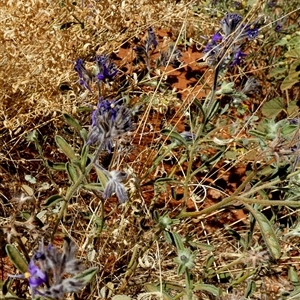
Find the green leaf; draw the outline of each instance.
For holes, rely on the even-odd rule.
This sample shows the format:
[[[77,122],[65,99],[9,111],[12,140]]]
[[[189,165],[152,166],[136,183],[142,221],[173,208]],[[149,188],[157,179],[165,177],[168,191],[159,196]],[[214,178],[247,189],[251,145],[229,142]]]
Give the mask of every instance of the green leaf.
[[[282,83],[280,87],[281,90],[283,91],[292,88],[292,86],[300,81],[300,59],[296,60],[298,61],[293,62],[290,68],[289,73],[285,78]]]
[[[247,288],[245,294],[245,299],[247,299],[251,297],[256,290],[256,285],[255,281],[251,280],[252,281],[248,282]]]
[[[96,172],[99,180],[102,185],[102,186],[106,186],[107,182],[108,182],[108,178],[104,171],[98,167],[94,168],[96,169]]]
[[[5,248],[6,250],[6,252],[11,261],[17,269],[23,273],[26,273],[28,270],[28,264],[25,259],[15,247],[11,244],[7,244]]]
[[[276,98],[275,98],[267,102],[263,105],[261,110],[263,115],[269,118],[276,117],[284,108],[284,106],[283,99],[280,97]]]
[[[287,37],[283,37],[282,39],[277,42],[274,46],[274,47],[277,46],[284,46],[288,44],[288,42]]]
[[[297,102],[296,100],[289,102],[289,104],[287,108],[288,115],[290,116],[296,113],[298,113],[298,109]]]
[[[78,169],[71,164],[72,163],[67,162],[66,165],[66,170],[70,179],[73,183],[77,182],[78,179],[80,175],[78,174],[77,170]]]
[[[234,86],[234,82],[223,82],[220,89],[214,94],[218,95],[222,95],[231,94],[235,91]]]
[[[270,255],[275,259],[279,259],[281,255],[281,251],[279,243],[277,237],[273,228],[271,224],[264,214],[256,210],[251,206],[245,204],[246,207],[251,213],[256,220],[260,227],[260,231],[269,251]]]
[[[81,154],[81,156],[80,163],[81,170],[83,173],[86,167],[88,157],[89,145],[85,144],[82,149]]]
[[[291,281],[294,286],[300,286],[299,278],[297,273],[294,267],[292,266],[290,266],[288,272],[288,277],[290,281]]]
[[[196,106],[200,111],[203,116],[204,120],[206,118],[205,113],[203,107],[201,103],[198,99],[195,99],[193,102],[193,104],[197,105]]]
[[[46,202],[42,205],[46,207],[51,207],[53,206],[60,201],[63,201],[64,199],[61,195],[57,194],[51,196],[45,201]]]
[[[285,77],[285,73],[286,74],[288,69],[284,66],[281,66],[277,67],[271,70],[269,75],[271,76],[269,77],[274,77],[276,79],[280,79]]]
[[[67,124],[74,128],[77,131],[75,132],[81,133],[79,132],[83,129],[82,127],[78,122],[77,120],[76,120],[72,117],[66,113],[64,113],[63,116]]]
[[[181,236],[176,232],[172,232],[172,234],[177,250],[184,250],[184,246]]]
[[[102,183],[91,183],[87,184],[83,184],[82,186],[84,189],[91,190],[97,190],[104,191],[104,187],[103,187]]]
[[[214,285],[199,283],[201,284],[195,284],[194,289],[195,290],[197,291],[202,290],[206,291],[210,293],[216,297],[220,297],[222,294],[222,290],[219,288],[214,286]]]
[[[65,163],[54,163],[48,160],[47,162],[49,167],[54,170],[59,171],[65,171]]]
[[[84,283],[86,284],[90,282],[93,278],[97,272],[98,270],[98,268],[96,267],[92,267],[88,269],[79,274],[74,277],[76,279],[83,279]]]
[[[179,142],[179,145],[184,145],[186,148],[188,145],[187,141],[180,135],[180,134],[173,130],[167,129],[162,129],[161,132],[161,134],[166,136],[170,137],[171,140],[174,139],[177,141],[175,142]]]
[[[281,128],[281,132],[282,136],[286,137],[291,134],[295,132],[299,128],[298,125],[290,124],[289,124],[285,125],[285,126]]]
[[[77,158],[75,153],[71,146],[60,136],[58,135],[54,137],[57,145],[66,156],[71,160],[76,160]]]
[[[296,59],[300,58],[300,48],[294,48],[296,49],[292,49],[285,53],[285,57],[290,58],[292,58]]]
[[[210,251],[214,251],[215,249],[216,248],[212,245],[207,244],[198,242],[196,242],[196,246],[203,250]]]
[[[86,141],[87,143],[88,137],[88,133],[86,129],[84,128],[80,131],[80,135],[85,143]]]

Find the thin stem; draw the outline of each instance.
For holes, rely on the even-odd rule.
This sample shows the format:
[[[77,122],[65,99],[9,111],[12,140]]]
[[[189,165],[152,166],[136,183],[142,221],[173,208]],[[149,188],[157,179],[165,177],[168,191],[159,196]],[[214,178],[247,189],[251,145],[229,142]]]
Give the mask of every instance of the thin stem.
[[[73,196],[77,190],[88,174],[89,174],[97,160],[103,145],[102,141],[95,152],[95,155],[90,163],[86,168],[84,172],[80,175],[76,182],[68,189],[63,201],[63,202],[56,220],[53,230],[51,238],[52,243],[56,232],[60,222],[63,217],[64,214],[68,204],[70,200]]]
[[[192,300],[193,298],[193,284],[190,277],[190,273],[188,268],[186,268],[185,273],[186,290],[188,300]]]
[[[272,205],[272,206],[277,205],[296,207],[300,207],[299,201],[275,200],[270,200],[250,199],[245,197],[247,196],[264,189],[269,188],[283,181],[278,179],[268,183],[261,185],[256,188],[244,193],[240,196],[237,195],[246,185],[254,176],[253,171],[239,187],[231,196],[227,197],[218,203],[204,209],[200,211],[191,212],[181,211],[176,218],[199,217],[197,216],[206,215],[218,210],[230,204],[235,201],[240,201],[250,203],[252,204],[255,203],[267,206]],[[300,170],[292,173],[287,176],[287,180],[288,179],[300,173]]]

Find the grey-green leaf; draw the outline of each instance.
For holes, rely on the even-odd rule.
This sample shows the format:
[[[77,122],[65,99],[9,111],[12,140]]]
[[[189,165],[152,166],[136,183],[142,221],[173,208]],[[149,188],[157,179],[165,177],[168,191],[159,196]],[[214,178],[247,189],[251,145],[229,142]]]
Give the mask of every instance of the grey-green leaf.
[[[252,207],[248,205],[246,205],[247,208],[251,213],[254,217],[258,223],[260,227],[260,231],[269,251],[270,255],[275,259],[279,259],[281,255],[281,251],[279,243],[277,237],[273,228],[271,224],[264,214],[256,210]]]
[[[90,282],[92,280],[96,273],[97,273],[98,269],[97,267],[92,267],[75,276],[74,278],[79,279],[83,279],[85,283],[86,284]]]
[[[186,148],[188,145],[188,144],[186,140],[178,133],[172,130],[167,129],[163,129],[162,131],[161,129],[161,134],[169,137],[172,139],[176,140],[176,143],[177,141],[179,145],[181,144],[185,146]]]
[[[72,117],[69,115],[65,113],[64,112],[63,116],[68,125],[70,125],[72,127],[76,130],[79,134],[82,129],[81,125],[79,124],[77,120],[76,120]]]
[[[54,137],[57,145],[66,156],[71,160],[76,160],[77,158],[75,153],[71,146],[60,136],[58,135]]]
[[[195,284],[194,289],[195,290],[202,290],[206,291],[210,293],[216,297],[220,297],[222,294],[222,290],[219,288],[213,285],[200,283],[201,284]]]
[[[66,164],[66,169],[69,177],[73,183],[77,182],[78,178],[79,178],[79,174],[77,172],[76,167],[73,166],[73,165],[68,162]]]
[[[88,156],[89,146],[86,144],[85,144],[82,149],[81,154],[80,165],[82,172],[84,172],[87,162]]]
[[[47,207],[51,207],[53,206],[60,201],[64,200],[64,199],[61,195],[57,194],[50,196],[45,202],[43,206]]]
[[[263,105],[261,110],[263,115],[269,118],[276,117],[285,107],[283,101],[284,100],[280,97],[276,97],[278,98],[273,98],[273,99],[267,102]]]
[[[17,269],[23,273],[26,273],[28,270],[28,264],[25,259],[17,249],[11,244],[7,244],[5,248],[6,250],[6,252],[11,261]]]

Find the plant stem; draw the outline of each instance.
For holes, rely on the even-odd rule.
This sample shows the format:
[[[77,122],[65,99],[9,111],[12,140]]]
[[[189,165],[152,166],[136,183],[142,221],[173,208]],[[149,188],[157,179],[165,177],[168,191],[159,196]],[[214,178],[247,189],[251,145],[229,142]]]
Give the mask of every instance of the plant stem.
[[[186,290],[188,300],[192,300],[193,296],[193,284],[190,277],[190,273],[188,269],[189,268],[186,268],[185,273]]]
[[[259,186],[249,191],[244,193],[240,196],[237,195],[240,191],[244,189],[248,182],[252,180],[256,173],[252,172],[247,177],[244,181],[236,190],[231,196],[227,197],[218,203],[204,209],[200,211],[191,212],[181,211],[176,218],[198,217],[199,216],[208,214],[220,209],[228,205],[234,201],[240,201],[249,203],[253,204],[255,203],[267,206],[272,205],[281,205],[286,206],[299,207],[300,205],[299,201],[275,200],[268,200],[250,199],[245,197],[247,196],[264,189],[269,188],[283,181],[278,179],[268,183]],[[288,179],[300,173],[300,170],[292,173],[287,176],[287,180]]]
[[[81,175],[79,177],[75,183],[68,189],[63,201],[63,202],[56,220],[53,230],[51,238],[52,243],[54,239],[54,237],[60,222],[63,217],[64,214],[68,204],[70,200],[84,180],[88,174],[89,174],[97,160],[103,145],[103,141],[98,147],[92,160]]]

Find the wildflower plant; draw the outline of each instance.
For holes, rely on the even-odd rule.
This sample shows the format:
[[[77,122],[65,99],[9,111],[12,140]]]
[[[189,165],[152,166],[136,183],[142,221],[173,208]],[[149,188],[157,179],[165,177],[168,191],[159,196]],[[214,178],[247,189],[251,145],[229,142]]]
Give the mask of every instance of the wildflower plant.
[[[284,261],[282,272],[292,277],[293,287],[282,295],[298,296],[299,281],[292,266],[287,272],[286,261],[293,256],[297,227],[299,200],[299,120],[297,83],[299,64],[296,9],[283,6],[277,1],[250,2],[224,1],[207,1],[200,4],[176,1],[176,17],[170,18],[168,11],[175,7],[173,3],[169,3],[167,10],[156,10],[158,19],[145,22],[152,10],[163,4],[147,0],[142,3],[120,5],[113,1],[90,5],[60,2],[58,7],[77,20],[77,15],[82,15],[81,30],[76,29],[69,21],[61,27],[54,26],[56,38],[71,39],[58,51],[69,51],[71,42],[79,48],[61,56],[74,58],[74,68],[70,68],[68,76],[51,76],[51,82],[55,81],[55,87],[69,87],[60,91],[61,104],[53,115],[56,119],[61,109],[65,126],[55,125],[56,133],[48,137],[52,127],[37,124],[34,131],[25,130],[27,147],[24,155],[33,150],[32,143],[37,148],[38,158],[26,160],[22,196],[9,199],[7,191],[1,192],[4,220],[0,219],[0,241],[4,240],[5,252],[23,275],[13,274],[4,282],[0,282],[3,295],[8,299],[11,295],[24,296],[23,282],[27,282],[33,298],[64,299],[71,293],[81,292],[80,298],[142,297],[155,295],[167,299],[226,299],[226,294],[246,298],[258,298],[263,289],[255,285],[257,280],[269,276],[265,274]],[[23,75],[21,84],[12,84],[14,92],[6,96],[11,98],[27,93]],[[9,130],[11,137],[3,145],[13,150],[18,145],[18,131]],[[150,10],[131,20],[132,11],[150,1]],[[12,156],[14,160],[9,169],[1,160],[1,172],[13,171],[24,158]],[[43,235],[51,244],[41,243],[39,249],[32,253],[33,241]],[[67,231],[72,238],[65,240],[63,249],[59,249],[56,240]],[[5,39],[17,40],[17,32],[6,31]],[[85,259],[76,258],[75,238]],[[60,81],[74,78],[76,71],[78,78],[77,85]],[[164,30],[154,30],[168,24],[168,36],[164,36]],[[50,185],[38,183],[44,180],[45,167]],[[204,43],[198,41],[203,35],[212,37]],[[101,266],[85,270],[84,263]],[[112,36],[107,35],[111,28],[118,28]],[[30,68],[25,76],[39,71]],[[92,280],[96,272],[99,276],[95,285]],[[42,168],[30,168],[34,162],[36,167],[42,161]],[[3,118],[3,125],[8,127],[9,119]],[[5,69],[7,64],[4,56],[1,66]],[[14,102],[8,110],[15,108]]]
[[[28,284],[31,290],[32,298],[43,297],[50,299],[63,299],[66,293],[75,293],[83,289],[85,285],[89,282],[97,270],[93,268],[84,271],[84,267],[83,262],[75,257],[77,250],[77,248],[74,242],[68,238],[65,238],[63,251],[61,251],[54,246],[50,244],[46,246],[41,242],[39,249],[33,255],[29,262],[27,271],[21,275],[10,275],[11,278],[28,279]],[[15,251],[13,254],[9,247],[7,247],[8,251],[13,262],[17,264],[17,260],[23,260],[19,253]]]

